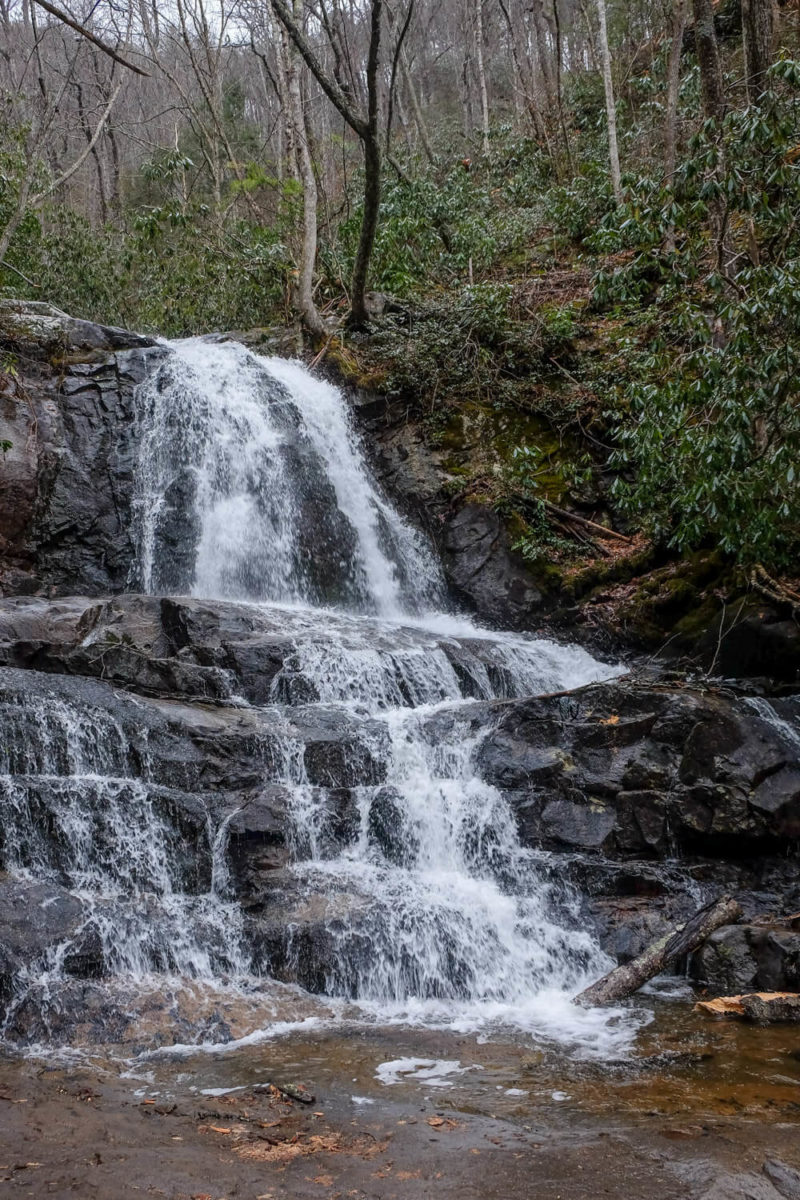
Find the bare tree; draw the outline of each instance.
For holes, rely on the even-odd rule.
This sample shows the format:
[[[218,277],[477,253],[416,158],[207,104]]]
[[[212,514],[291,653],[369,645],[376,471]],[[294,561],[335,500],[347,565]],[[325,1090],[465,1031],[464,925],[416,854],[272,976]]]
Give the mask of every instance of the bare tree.
[[[356,327],[367,325],[366,293],[368,270],[378,224],[381,190],[381,150],[379,130],[380,99],[379,90],[379,75],[383,0],[370,0],[369,36],[366,69],[366,113],[352,98],[352,91],[346,91],[341,82],[344,65],[341,56],[337,55],[337,68],[332,72],[325,67],[285,0],[272,0],[274,11],[286,29],[302,57],[328,98],[360,140],[363,148],[365,177],[362,223],[352,278],[350,322]],[[335,55],[339,48],[328,32]]]
[[[288,117],[292,133],[292,145],[296,161],[297,173],[303,189],[303,226],[302,249],[295,289],[295,307],[308,330],[316,336],[324,336],[327,331],[316,305],[313,294],[313,280],[316,261],[318,229],[317,216],[317,183],[310,148],[302,94],[301,63],[297,50],[286,33],[284,56],[286,62]],[[303,21],[302,0],[293,0],[293,16],[299,27]]]
[[[484,154],[489,154],[489,110],[484,59],[484,39],[483,0],[475,0],[475,26],[476,60],[481,106],[481,121],[482,149]]]
[[[665,108],[664,135],[664,173],[670,187],[675,171],[677,140],[677,124],[680,83],[680,69],[683,38],[686,22],[686,0],[674,0],[670,33],[671,38],[667,70],[667,96]]]
[[[46,164],[48,147],[54,135],[56,122],[64,106],[69,89],[76,82],[78,61],[86,44],[80,42],[68,51],[62,36],[58,36],[59,65],[57,70],[47,71],[41,54],[43,38],[57,34],[52,27],[40,34],[32,17],[34,53],[25,60],[17,80],[17,100],[25,97],[26,80],[31,66],[35,64],[36,79],[29,98],[30,118],[23,127],[25,164],[17,185],[13,203],[5,226],[0,235],[0,263],[4,263],[13,238],[30,209],[39,207],[76,175],[96,147],[122,86],[121,78],[117,83],[93,129],[89,131],[83,149],[53,177],[47,178]]]
[[[616,107],[613,86],[610,52],[608,38],[605,0],[597,0],[598,20],[598,36],[604,86],[608,134],[611,182],[615,198],[619,203],[622,195],[620,166],[617,137]]]

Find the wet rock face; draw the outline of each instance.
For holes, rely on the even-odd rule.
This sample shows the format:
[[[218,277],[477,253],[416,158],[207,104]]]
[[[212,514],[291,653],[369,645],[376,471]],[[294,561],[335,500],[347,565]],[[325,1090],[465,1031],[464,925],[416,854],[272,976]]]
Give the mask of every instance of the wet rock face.
[[[528,627],[533,612],[540,608],[543,598],[519,559],[511,550],[507,532],[498,515],[491,507],[469,503],[447,521],[443,540],[444,560],[450,580],[457,593],[467,599],[477,611],[490,620],[516,628]]]
[[[753,990],[776,991],[800,991],[800,929],[794,929],[790,923],[767,922],[724,927],[716,931],[693,958],[690,972],[695,980],[716,994],[738,994]]]
[[[153,360],[161,353],[149,338],[76,320],[44,304],[4,302],[0,307],[0,349],[15,362],[15,376],[0,376],[0,439],[11,443],[0,468],[0,590],[7,595],[38,592],[97,594],[124,588],[133,560],[130,512],[135,449],[133,392]]]
[[[530,629],[544,606],[544,599],[522,557],[512,549],[508,531],[492,507],[478,503],[454,504],[446,488],[449,476],[417,426],[407,420],[408,414],[402,405],[391,406],[382,398],[352,389],[350,397],[359,424],[368,431],[364,449],[370,453],[376,473],[388,493],[425,526],[438,547],[447,580],[460,603],[501,628]]]
[[[721,693],[612,683],[597,685],[566,697],[539,698],[510,705],[482,747],[480,761],[485,777],[505,791],[514,802],[525,841],[550,849],[572,849],[634,857],[663,858],[675,853],[737,858],[783,850],[800,840],[800,737],[800,707],[796,699],[774,700],[770,706],[751,707],[746,700]]]

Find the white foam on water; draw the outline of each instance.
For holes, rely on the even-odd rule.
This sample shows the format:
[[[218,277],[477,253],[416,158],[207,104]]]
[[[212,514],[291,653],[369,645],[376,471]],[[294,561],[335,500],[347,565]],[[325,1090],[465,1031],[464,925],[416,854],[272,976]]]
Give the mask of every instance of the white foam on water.
[[[437,1060],[408,1057],[385,1062],[377,1065],[374,1077],[387,1086],[410,1081],[422,1083],[429,1087],[449,1087],[452,1083],[452,1077],[479,1068],[472,1066],[464,1066],[457,1060]]]

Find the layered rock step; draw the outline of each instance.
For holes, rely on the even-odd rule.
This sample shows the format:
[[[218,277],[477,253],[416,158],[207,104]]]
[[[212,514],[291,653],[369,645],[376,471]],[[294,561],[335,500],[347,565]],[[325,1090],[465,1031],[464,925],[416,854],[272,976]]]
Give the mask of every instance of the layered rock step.
[[[722,883],[740,892],[751,914],[800,905],[800,889],[784,853],[799,835],[800,801],[796,753],[797,699],[749,700],[724,691],[613,680],[562,693],[563,648],[523,639],[445,634],[339,615],[234,603],[124,595],[106,600],[18,598],[0,605],[0,676],[0,790],[5,813],[0,849],[0,918],[5,946],[0,983],[12,1030],[21,987],[45,970],[80,979],[133,970],[268,976],[318,992],[355,997],[391,982],[374,976],[377,955],[421,997],[469,996],[480,989],[464,947],[464,914],[453,897],[453,933],[448,934],[446,884],[431,896],[430,929],[425,912],[425,854],[413,808],[419,788],[463,828],[449,834],[480,885],[472,902],[497,906],[509,894],[524,906],[531,886],[538,921],[554,918],[575,935],[586,920],[614,956],[628,958],[694,908],[703,892]],[[748,986],[789,984],[798,934],[783,931],[780,955],[739,956]],[[561,943],[544,934],[545,955],[525,970],[545,970]],[[698,978],[719,976],[711,945],[696,967]],[[485,699],[535,688],[556,692],[531,698]],[[748,862],[729,862],[733,839],[748,850]],[[436,954],[419,968],[419,947],[435,941]],[[408,908],[409,880],[422,902]],[[401,766],[412,747],[423,759]]]

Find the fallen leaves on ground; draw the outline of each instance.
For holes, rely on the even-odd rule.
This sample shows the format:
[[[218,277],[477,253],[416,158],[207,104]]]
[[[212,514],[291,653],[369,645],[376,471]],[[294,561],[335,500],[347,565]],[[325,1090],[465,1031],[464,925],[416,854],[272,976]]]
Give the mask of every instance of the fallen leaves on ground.
[[[455,1120],[450,1118],[446,1119],[438,1116],[434,1116],[426,1119],[429,1126],[435,1129],[443,1128],[446,1132],[458,1128],[460,1123]]]

